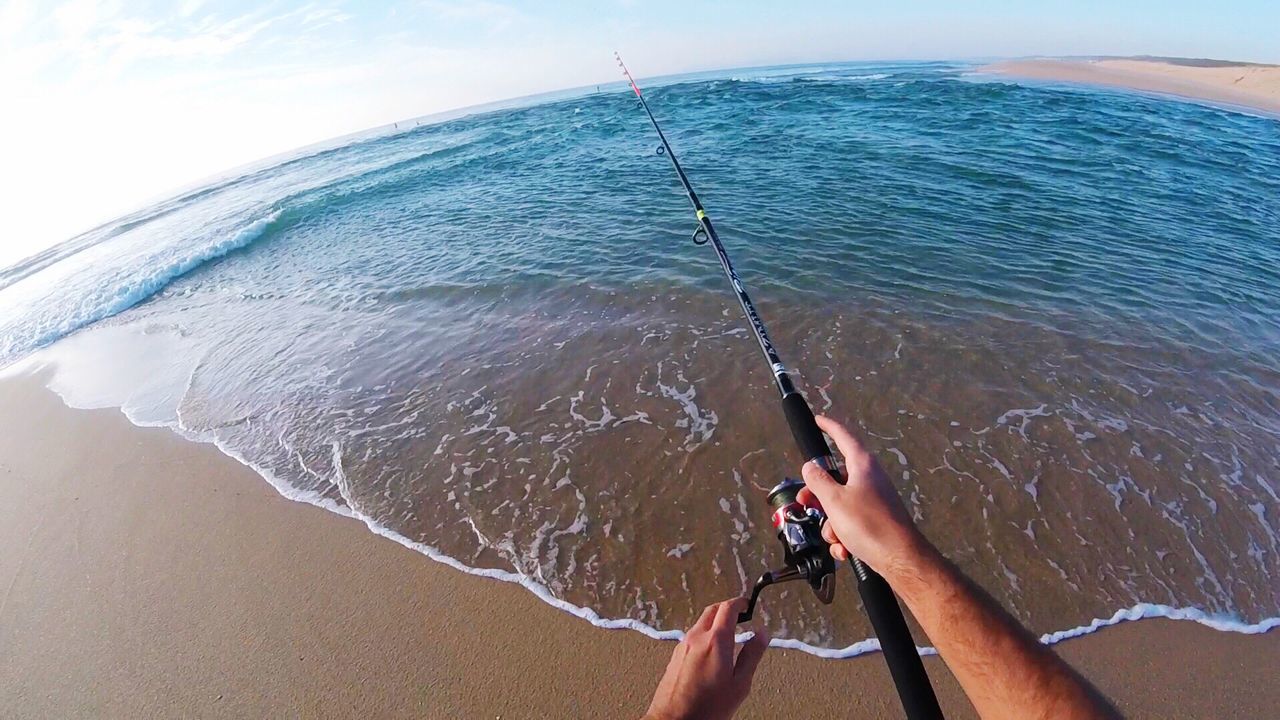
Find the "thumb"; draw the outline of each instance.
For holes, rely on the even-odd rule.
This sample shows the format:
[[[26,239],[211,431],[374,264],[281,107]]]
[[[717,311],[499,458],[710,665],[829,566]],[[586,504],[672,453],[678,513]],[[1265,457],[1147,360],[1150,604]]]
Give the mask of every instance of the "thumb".
[[[832,476],[815,461],[811,460],[802,465],[802,476],[807,487],[817,496],[819,501],[825,504],[833,492],[840,486]]]

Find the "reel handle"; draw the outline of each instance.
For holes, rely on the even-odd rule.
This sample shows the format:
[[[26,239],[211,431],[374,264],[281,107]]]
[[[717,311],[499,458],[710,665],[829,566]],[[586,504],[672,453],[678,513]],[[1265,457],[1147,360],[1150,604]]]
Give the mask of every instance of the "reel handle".
[[[788,566],[778,570],[765,572],[756,582],[749,597],[747,608],[738,615],[736,622],[740,624],[748,622],[752,619],[761,591],[766,587],[775,584],[804,578],[797,567]]]

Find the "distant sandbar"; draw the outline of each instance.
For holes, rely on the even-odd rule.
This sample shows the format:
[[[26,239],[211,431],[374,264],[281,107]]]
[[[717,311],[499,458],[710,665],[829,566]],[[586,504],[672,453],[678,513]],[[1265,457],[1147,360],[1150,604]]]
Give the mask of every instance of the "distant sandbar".
[[[1099,59],[1032,59],[1003,61],[979,68],[983,72],[1026,78],[1072,82],[1117,87],[1168,94],[1186,98],[1251,108],[1280,115],[1280,66],[1171,58],[1103,58]]]

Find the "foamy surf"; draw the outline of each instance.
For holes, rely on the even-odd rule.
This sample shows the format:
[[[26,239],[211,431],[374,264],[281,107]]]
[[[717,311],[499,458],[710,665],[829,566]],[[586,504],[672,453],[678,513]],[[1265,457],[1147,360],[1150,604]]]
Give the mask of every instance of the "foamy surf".
[[[209,434],[193,432],[174,422],[159,422],[141,417],[127,408],[127,401],[118,396],[108,401],[99,396],[93,400],[80,396],[74,383],[59,383],[57,365],[36,361],[9,368],[3,375],[36,374],[46,368],[55,370],[45,385],[69,407],[76,409],[97,409],[114,406],[133,424],[140,427],[165,427],[186,440],[212,445],[229,458],[252,470],[285,499],[311,505],[339,516],[360,521],[372,532],[418,553],[429,559],[466,574],[518,585],[549,606],[585,621],[594,627],[610,630],[630,630],[656,640],[679,642],[685,635],[684,630],[659,628],[635,619],[608,617],[589,607],[564,600],[545,585],[527,574],[494,568],[480,568],[469,565],[429,544],[414,540],[380,523],[351,506],[297,487],[270,470],[254,463],[232,447]],[[1176,607],[1155,603],[1139,603],[1119,609],[1107,618],[1095,618],[1087,624],[1042,634],[1039,641],[1049,645],[1095,633],[1118,624],[1156,618],[1197,623],[1220,632],[1244,634],[1262,634],[1280,626],[1280,617],[1270,617],[1251,623],[1227,616],[1208,613],[1198,608]],[[800,651],[823,659],[846,659],[881,651],[877,638],[867,638],[839,648],[826,648],[793,638],[772,637],[769,646]],[[930,646],[917,646],[920,655],[937,655],[937,650]],[[754,631],[736,634],[736,642],[746,642],[754,636]],[[852,591],[852,580],[844,583]]]
[[[544,585],[526,575],[498,569],[472,567],[430,545],[410,539],[349,508],[313,494],[300,492],[278,479],[274,479],[218,443],[214,442],[219,449],[256,472],[287,499],[307,503],[362,522],[373,532],[449,567],[467,574],[519,585],[548,605],[583,620],[598,628],[612,630],[631,630],[656,640],[679,641],[686,635],[683,630],[658,628],[630,618],[612,618],[603,616],[592,608],[573,604],[558,597]],[[1245,634],[1261,634],[1280,626],[1280,617],[1267,618],[1255,623],[1246,623],[1234,618],[1211,615],[1197,608],[1180,608],[1152,603],[1139,603],[1131,607],[1120,609],[1108,618],[1098,618],[1085,625],[1043,634],[1039,640],[1048,645],[1083,636],[1123,623],[1156,618],[1193,622],[1221,632]],[[846,659],[881,651],[877,638],[868,638],[841,648],[824,648],[797,639],[775,637],[770,640],[770,647],[796,650],[825,659]],[[917,646],[918,653],[925,656],[938,654],[932,646]],[[753,631],[736,635],[736,642],[746,642],[754,636]],[[846,581],[849,590],[853,582]]]
[[[150,258],[77,299],[75,304],[52,311],[46,308],[7,327],[0,345],[0,366],[24,354],[50,344],[84,327],[119,314],[149,299],[183,276],[232,252],[246,247],[263,237],[282,212],[278,210],[253,221],[237,231],[230,232],[194,248],[175,248],[167,255]]]

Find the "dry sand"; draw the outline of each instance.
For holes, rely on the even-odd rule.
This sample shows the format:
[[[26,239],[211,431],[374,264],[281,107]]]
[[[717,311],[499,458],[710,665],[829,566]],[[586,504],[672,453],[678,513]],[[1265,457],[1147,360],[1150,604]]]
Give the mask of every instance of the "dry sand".
[[[208,446],[189,443],[164,429],[136,429],[116,411],[70,411],[34,377],[0,380],[0,623],[0,715],[10,718],[135,717],[425,717],[535,718],[639,716],[672,646],[629,631],[604,631],[545,605],[519,587],[456,572],[368,531],[361,523],[280,497],[252,472]],[[1280,635],[1248,636],[1219,633],[1193,623],[1143,620],[1059,645],[1059,650],[1134,718],[1266,717],[1279,706]],[[827,662],[796,652],[771,650],[741,718],[790,716],[794,702],[830,704],[823,717],[900,717],[886,671],[879,656]],[[973,717],[954,681],[935,657],[927,662],[950,718]]]
[[[1070,60],[1060,59],[1031,59],[1006,61],[984,66],[981,71],[1018,77],[1120,87],[1263,110],[1269,113],[1280,113],[1280,66],[1271,65],[1208,63],[1193,61],[1168,62],[1155,60],[1131,59]]]

